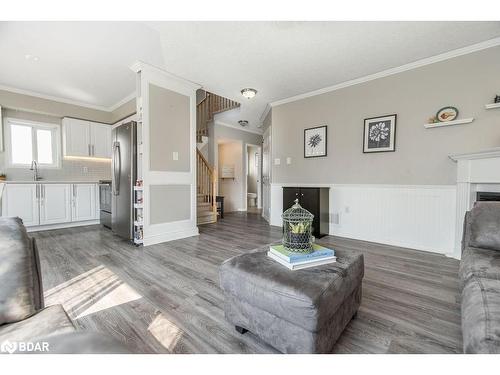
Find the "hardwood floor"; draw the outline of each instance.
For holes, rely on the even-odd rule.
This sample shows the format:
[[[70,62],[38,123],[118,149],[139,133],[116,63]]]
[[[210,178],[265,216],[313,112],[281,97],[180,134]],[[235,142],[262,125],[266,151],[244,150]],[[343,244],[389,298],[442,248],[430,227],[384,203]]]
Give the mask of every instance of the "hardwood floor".
[[[200,236],[138,249],[98,226],[81,227],[33,233],[40,250],[46,305],[62,303],[80,328],[105,332],[126,343],[133,351],[141,353],[275,353],[273,349],[251,334],[240,335],[224,318],[222,307],[223,299],[218,280],[218,266],[226,259],[280,239],[282,229],[269,226],[256,214],[235,213],[226,215],[218,223],[200,226]],[[461,352],[461,340],[459,294],[457,277],[458,261],[430,253],[335,237],[325,237],[319,242],[340,249],[362,252],[365,256],[365,276],[363,284],[363,299],[358,315],[349,325],[335,346],[334,353],[369,353],[408,352],[448,353]]]

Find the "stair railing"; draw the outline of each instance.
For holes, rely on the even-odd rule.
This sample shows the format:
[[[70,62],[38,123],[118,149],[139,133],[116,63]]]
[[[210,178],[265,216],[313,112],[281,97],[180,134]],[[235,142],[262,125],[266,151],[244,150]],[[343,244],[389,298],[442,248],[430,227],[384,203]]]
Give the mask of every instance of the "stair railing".
[[[217,177],[213,169],[205,158],[197,148],[197,193],[202,196],[202,201],[205,203],[210,203],[211,209],[215,214],[217,213],[216,198],[216,189]]]

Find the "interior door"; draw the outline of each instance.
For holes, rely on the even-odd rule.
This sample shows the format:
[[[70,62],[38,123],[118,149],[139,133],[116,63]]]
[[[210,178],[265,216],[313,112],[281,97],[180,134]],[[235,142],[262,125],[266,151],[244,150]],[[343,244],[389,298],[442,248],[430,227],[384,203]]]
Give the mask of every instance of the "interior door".
[[[40,224],[44,225],[62,223],[71,221],[71,205],[70,196],[71,184],[41,184],[39,188],[40,202]]]
[[[2,216],[20,217],[26,227],[39,225],[39,185],[35,184],[6,184],[5,191],[2,200]]]
[[[72,193],[72,221],[82,221],[93,220],[97,217],[96,208],[96,188],[95,184],[73,184]]]
[[[90,123],[84,120],[68,118],[63,118],[64,142],[64,156],[83,156],[87,157],[91,155]]]
[[[263,139],[262,156],[262,216],[268,221],[270,220],[271,206],[271,128],[269,127],[264,133]]]
[[[112,147],[111,136],[111,126],[103,124],[95,123],[91,123],[91,150],[92,156],[96,157],[107,158],[111,158],[111,151]]]

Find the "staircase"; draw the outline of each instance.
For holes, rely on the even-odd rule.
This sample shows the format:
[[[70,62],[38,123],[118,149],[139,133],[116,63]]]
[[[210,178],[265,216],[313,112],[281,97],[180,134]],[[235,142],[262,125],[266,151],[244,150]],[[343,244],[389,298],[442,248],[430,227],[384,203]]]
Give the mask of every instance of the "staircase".
[[[202,142],[202,136],[208,136],[208,124],[213,121],[215,114],[238,108],[240,103],[224,97],[208,92],[201,90],[201,94],[197,96],[201,98],[197,105],[197,141],[198,143]]]
[[[216,190],[216,177],[215,173],[199,150],[197,148],[197,224],[203,224],[212,223],[217,221]]]
[[[217,177],[216,173],[202,154],[199,149],[207,144],[209,132],[209,124],[213,122],[215,114],[234,109],[239,107],[240,103],[200,89],[197,93],[197,129],[196,133],[197,151],[197,224],[203,224],[212,223],[217,221],[216,189]]]

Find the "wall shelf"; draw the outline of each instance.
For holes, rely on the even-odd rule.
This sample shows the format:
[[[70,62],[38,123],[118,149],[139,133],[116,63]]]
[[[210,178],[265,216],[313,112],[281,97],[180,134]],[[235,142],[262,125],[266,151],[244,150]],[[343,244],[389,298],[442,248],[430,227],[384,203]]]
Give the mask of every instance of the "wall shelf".
[[[138,227],[141,226],[143,226],[143,222],[135,221],[134,220],[134,225]]]
[[[134,206],[134,208],[141,209],[143,208],[143,204],[141,203],[135,203]]]
[[[134,191],[141,191],[143,190],[143,186],[135,186],[133,187]]]
[[[435,128],[447,126],[457,125],[471,123],[474,121],[474,118],[468,118],[466,119],[455,120],[453,121],[441,122],[425,124],[424,125],[425,128]]]
[[[486,104],[485,107],[487,109],[491,109],[500,108],[500,103],[492,103],[490,104]]]

